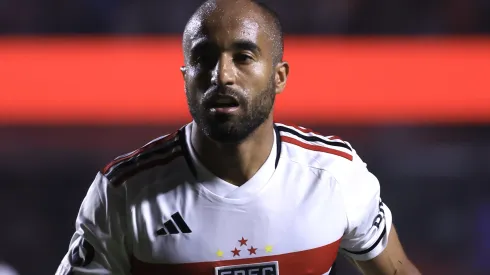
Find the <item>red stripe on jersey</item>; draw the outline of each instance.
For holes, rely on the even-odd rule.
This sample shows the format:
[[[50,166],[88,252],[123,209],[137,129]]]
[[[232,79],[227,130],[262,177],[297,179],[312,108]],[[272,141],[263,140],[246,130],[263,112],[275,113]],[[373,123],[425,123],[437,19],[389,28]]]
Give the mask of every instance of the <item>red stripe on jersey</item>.
[[[329,148],[322,146],[305,143],[293,138],[285,136],[281,136],[281,140],[287,143],[290,143],[301,147],[310,150],[314,151],[323,152],[339,156],[347,159],[351,161],[353,160],[353,156],[350,154],[337,150]]]
[[[178,131],[173,133],[172,133],[161,139],[157,140],[142,147],[136,150],[132,153],[128,155],[118,159],[112,161],[108,164],[102,169],[102,173],[105,174],[110,170],[110,168],[117,164],[133,157],[143,152],[143,151],[163,142],[165,142],[172,139],[176,137],[178,133]]]
[[[308,128],[302,127],[295,125],[290,125],[290,126],[303,133],[312,133],[323,137],[323,135],[313,130]],[[334,135],[335,136],[324,137],[328,140],[338,140],[342,142],[343,142],[342,138]]]
[[[316,134],[321,136],[322,135],[318,133],[309,128],[301,127],[297,125],[288,125],[293,128],[294,128],[299,131],[303,133],[311,133]]]
[[[265,262],[278,261],[280,274],[285,275],[318,274],[324,274],[328,272],[332,266],[336,258],[340,243],[340,240],[328,245],[312,249],[284,254],[240,259],[192,263],[168,264],[147,263],[132,257],[132,263],[131,274],[136,275],[173,274],[171,275],[209,275],[214,274],[215,267],[231,266],[236,265],[253,264],[257,264]]]
[[[342,141],[342,138],[338,136],[334,136],[336,135],[328,137],[329,140],[338,140]]]
[[[183,156],[183,155],[182,151],[177,151],[162,159],[156,159],[143,164],[138,166],[131,170],[129,170],[121,175],[120,175],[115,179],[111,181],[111,185],[115,187],[117,187],[121,185],[124,181],[130,178],[138,173],[148,169],[150,169],[157,166],[163,166],[168,164],[178,157]]]

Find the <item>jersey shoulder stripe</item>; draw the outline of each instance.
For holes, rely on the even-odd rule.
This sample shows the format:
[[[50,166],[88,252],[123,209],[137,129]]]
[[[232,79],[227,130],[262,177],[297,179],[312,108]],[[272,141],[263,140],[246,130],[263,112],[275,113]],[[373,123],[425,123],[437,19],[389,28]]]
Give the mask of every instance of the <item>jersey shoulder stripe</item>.
[[[118,186],[125,180],[142,171],[156,166],[160,166],[169,163],[176,158],[183,155],[182,149],[181,148],[179,131],[174,132],[174,133],[160,137],[148,143],[142,147],[129,153],[116,158],[103,168],[101,172],[109,181],[114,186]]]
[[[276,126],[281,136],[282,142],[290,143],[308,150],[326,153],[342,157],[351,161],[353,160],[353,151],[350,145],[337,136],[323,136],[315,132],[310,129],[298,126],[290,126],[277,123]]]

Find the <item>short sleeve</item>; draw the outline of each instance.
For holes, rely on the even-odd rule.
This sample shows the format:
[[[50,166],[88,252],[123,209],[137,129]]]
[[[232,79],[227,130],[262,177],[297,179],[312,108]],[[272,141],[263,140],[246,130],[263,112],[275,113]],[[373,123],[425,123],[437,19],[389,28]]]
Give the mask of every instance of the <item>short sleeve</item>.
[[[125,239],[125,234],[124,197],[116,189],[108,184],[108,180],[99,172],[89,189],[81,205],[75,224],[75,231],[71,239],[68,250],[61,262],[55,274],[58,275],[115,274],[122,275],[130,274],[130,267]]]
[[[366,164],[361,160],[357,154],[354,154],[354,158],[347,169],[343,173],[345,174],[338,179],[344,203],[344,206],[347,218],[347,227],[341,242],[341,252],[354,260],[363,261],[372,259],[381,253],[387,245],[389,232],[391,228],[392,220],[392,215],[390,210],[381,199],[380,192],[380,185],[378,180],[367,168]]]

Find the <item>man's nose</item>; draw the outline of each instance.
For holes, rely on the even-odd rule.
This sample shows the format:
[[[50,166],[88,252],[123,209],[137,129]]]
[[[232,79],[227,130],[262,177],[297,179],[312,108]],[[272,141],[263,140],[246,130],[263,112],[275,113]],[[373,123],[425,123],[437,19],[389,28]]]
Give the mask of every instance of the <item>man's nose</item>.
[[[228,85],[226,86],[233,85],[235,82],[235,70],[232,58],[228,57],[229,56],[223,55],[218,61],[213,69],[212,74],[212,78],[211,80],[214,85],[222,86]]]

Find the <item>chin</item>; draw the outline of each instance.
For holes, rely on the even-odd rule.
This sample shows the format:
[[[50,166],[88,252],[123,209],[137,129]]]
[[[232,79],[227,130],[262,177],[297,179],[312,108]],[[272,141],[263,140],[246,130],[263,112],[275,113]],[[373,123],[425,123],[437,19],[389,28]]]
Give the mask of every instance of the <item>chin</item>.
[[[198,121],[195,119],[199,127],[208,138],[216,142],[233,144],[240,143],[246,139],[259,127],[267,120],[267,116],[259,116],[255,117],[251,116],[250,117],[241,115],[237,116],[211,116],[200,116]]]
[[[217,142],[224,143],[239,143],[247,138],[251,133],[246,129],[234,124],[230,122],[221,123],[212,125],[207,125],[206,127],[202,128],[206,136],[213,140]]]

